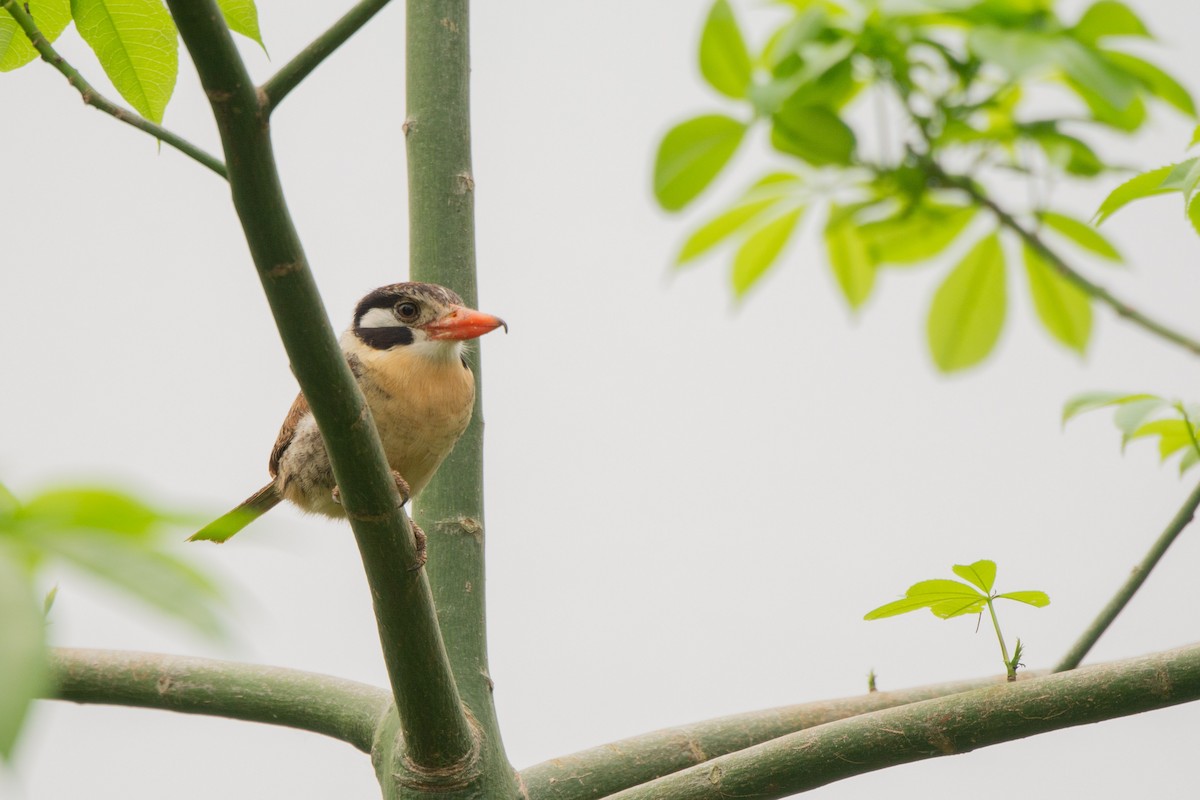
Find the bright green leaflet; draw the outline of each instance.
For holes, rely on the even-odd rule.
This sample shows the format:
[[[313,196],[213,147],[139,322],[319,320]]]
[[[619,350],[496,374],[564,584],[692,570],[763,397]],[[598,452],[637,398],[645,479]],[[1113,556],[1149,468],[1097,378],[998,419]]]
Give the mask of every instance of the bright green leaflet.
[[[845,166],[851,162],[857,140],[852,130],[835,112],[824,106],[799,106],[787,104],[774,115],[771,139],[772,145],[779,151],[797,156],[815,166],[840,164]]]
[[[1088,8],[1072,30],[1075,36],[1081,40],[1094,45],[1098,39],[1109,36],[1130,36],[1149,37],[1150,35],[1144,24],[1126,5],[1115,0],[1101,0]]]
[[[258,18],[258,13],[254,0],[216,0],[229,29],[240,34],[259,44],[266,51],[262,38]]]
[[[654,192],[660,204],[665,210],[676,211],[682,209],[699,195],[719,173],[737,149],[746,131],[745,124],[726,116],[713,114],[690,119],[678,125],[667,133],[660,145],[655,163]]]
[[[1082,355],[1086,350],[1091,334],[1093,318],[1090,299],[1087,294],[1064,278],[1033,249],[1025,245],[1023,249],[1025,267],[1031,293],[1037,315],[1045,328],[1054,338]]]
[[[160,0],[71,0],[71,10],[79,33],[95,53],[105,72],[123,98],[146,119],[160,124],[173,91],[178,69],[178,41],[174,23]]]
[[[935,363],[942,372],[952,372],[978,364],[992,351],[1003,327],[1006,310],[1006,296],[1004,258],[998,235],[993,233],[980,240],[953,270],[936,292],[927,320],[927,337]]]
[[[866,242],[850,218],[826,226],[825,237],[829,263],[838,285],[852,309],[857,310],[869,296],[875,283],[876,269]]]
[[[1050,211],[1043,211],[1038,214],[1038,218],[1049,228],[1061,235],[1066,237],[1080,247],[1109,260],[1119,262],[1123,261],[1121,254],[1108,240],[1091,226],[1083,222],[1062,214]]]
[[[776,261],[792,234],[803,213],[804,208],[797,208],[772,220],[746,239],[735,256],[731,278],[736,296],[741,297],[759,280]]]
[[[1114,189],[1103,202],[1096,213],[1095,224],[1101,224],[1114,213],[1129,203],[1143,198],[1177,191],[1180,186],[1169,184],[1167,180],[1179,165],[1169,165],[1136,176]],[[1183,163],[1188,164],[1195,161],[1194,159]]]
[[[699,56],[701,73],[714,89],[730,98],[739,99],[745,96],[751,81],[751,61],[743,37],[732,9],[726,0],[716,0],[709,13],[701,38]]]
[[[10,71],[31,62],[38,55],[25,33],[8,13],[0,11],[0,72]],[[70,0],[27,0],[27,8],[39,29],[49,42],[54,42],[63,31],[71,20]]]
[[[858,230],[868,246],[873,263],[881,264],[912,264],[926,261],[944,251],[964,231],[976,214],[976,208],[972,206],[957,207],[932,204],[923,204],[909,212],[861,225]]]

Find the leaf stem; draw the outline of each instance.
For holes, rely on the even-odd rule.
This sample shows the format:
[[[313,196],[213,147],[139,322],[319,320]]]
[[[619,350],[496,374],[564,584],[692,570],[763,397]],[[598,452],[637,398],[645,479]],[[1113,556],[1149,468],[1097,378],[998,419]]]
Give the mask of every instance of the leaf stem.
[[[850,777],[904,763],[960,753],[1037,734],[1127,716],[1200,699],[1200,644],[1057,675],[1049,675],[878,711],[785,735],[611,795],[611,800],[727,800],[732,797],[753,797],[759,800],[783,798]]]
[[[986,603],[997,637],[1005,666],[1008,681],[1015,681],[1016,677],[1016,672],[1015,665],[1011,663],[1008,651],[994,607],[993,597],[989,596]]]
[[[171,131],[142,117],[133,111],[118,105],[102,95],[70,64],[56,51],[18,0],[0,0],[0,6],[14,18],[43,60],[59,71],[80,94],[84,103],[158,139],[211,170],[227,180],[226,167],[219,159]]]
[[[370,754],[378,726],[392,704],[387,691],[352,681],[294,670],[226,661],[148,653],[66,648],[51,650],[51,666],[56,681],[53,698],[79,703],[116,705],[158,709],[266,723],[310,731],[344,741]]]
[[[269,115],[290,92],[320,65],[323,61],[348,40],[390,2],[390,0],[362,0],[280,69],[261,86],[264,108]]]
[[[334,334],[285,201],[273,154],[268,118],[214,0],[167,0],[183,41],[190,52],[210,102],[226,152],[232,195],[252,256],[295,375],[322,432],[344,506],[360,550],[372,596],[384,655],[404,739],[380,779],[395,783],[397,769],[409,769],[408,780],[452,778],[473,765],[477,744],[451,673],[425,571],[419,568],[415,543],[368,408]]]
[[[974,203],[991,211],[1001,225],[1017,235],[1063,277],[1094,299],[1107,305],[1121,317],[1166,341],[1181,347],[1196,355],[1200,355],[1200,341],[1153,319],[1117,297],[1110,291],[1086,278],[1072,268],[1055,252],[1044,241],[1036,232],[1024,226],[1013,216],[988,196],[969,178],[946,173],[936,161],[926,156],[917,156],[930,175],[945,185],[958,189],[970,197]]]
[[[1053,672],[1063,672],[1076,668],[1137,592],[1179,534],[1191,523],[1200,507],[1200,485],[1198,485],[1187,498],[1182,506],[1139,564],[1134,567],[1127,579],[1071,648],[1055,667]]]

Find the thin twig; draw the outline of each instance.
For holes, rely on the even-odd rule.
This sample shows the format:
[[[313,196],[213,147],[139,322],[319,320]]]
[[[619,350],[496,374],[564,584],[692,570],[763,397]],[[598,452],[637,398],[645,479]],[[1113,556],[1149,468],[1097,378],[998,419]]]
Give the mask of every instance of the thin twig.
[[[1107,305],[1122,317],[1164,340],[1179,346],[1196,355],[1200,355],[1200,341],[1155,320],[1117,297],[1110,291],[1086,278],[1071,267],[1055,252],[1050,248],[1038,234],[1024,226],[982,191],[967,177],[948,174],[932,159],[923,156],[921,162],[931,175],[945,185],[958,189],[968,195],[976,204],[986,208],[993,213],[1001,225],[1017,235],[1063,277],[1094,299]]]
[[[208,168],[227,180],[226,166],[219,159],[167,129],[142,117],[134,112],[112,102],[102,95],[70,64],[54,49],[18,0],[0,0],[0,7],[7,11],[22,29],[43,60],[58,70],[79,93],[85,103],[163,142]]]
[[[1196,487],[1140,563],[1134,568],[1126,581],[1062,659],[1054,668],[1054,673],[1075,669],[1103,634],[1111,625],[1149,576],[1151,572],[1173,542],[1194,518],[1200,503],[1200,486]]]
[[[269,115],[293,89],[300,83],[330,55],[350,38],[391,0],[362,0],[328,29],[314,40],[261,86],[264,107]]]
[[[390,694],[383,689],[335,677],[287,669],[209,659],[149,653],[64,648],[51,651],[56,687],[51,697],[72,702],[141,707],[259,722],[314,732],[344,741],[369,754],[379,725],[391,705]]]

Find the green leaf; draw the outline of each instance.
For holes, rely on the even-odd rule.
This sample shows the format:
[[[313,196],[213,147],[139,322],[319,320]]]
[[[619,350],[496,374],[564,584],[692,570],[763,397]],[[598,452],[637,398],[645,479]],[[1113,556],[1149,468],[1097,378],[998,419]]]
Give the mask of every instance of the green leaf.
[[[654,184],[655,195],[662,208],[678,212],[698,196],[720,172],[736,151],[746,131],[746,125],[727,116],[714,114],[693,118],[674,127],[663,138],[656,157]]]
[[[771,140],[773,147],[781,152],[797,156],[815,166],[836,164],[847,165],[851,162],[856,144],[856,138],[852,129],[842,121],[835,112],[824,106],[806,106],[787,103],[773,117]]]
[[[1114,213],[1129,203],[1139,199],[1171,192],[1178,190],[1179,186],[1169,185],[1166,182],[1178,165],[1169,165],[1138,175],[1122,184],[1112,191],[1103,202],[1096,213],[1095,224],[1101,224]],[[1183,164],[1194,163],[1200,159],[1191,159]]]
[[[1064,405],[1062,413],[1062,424],[1080,414],[1106,407],[1117,406],[1138,401],[1149,400],[1160,400],[1153,395],[1142,393],[1136,393],[1101,391],[1091,391],[1076,395],[1067,401]]]
[[[149,543],[110,532],[93,530],[41,531],[35,542],[45,551],[56,555],[153,606],[159,610],[189,624],[206,635],[221,636],[224,627],[213,606],[220,595],[214,584],[184,561],[155,548]]]
[[[917,582],[907,590],[905,598],[881,606],[867,613],[863,619],[873,620],[897,615],[927,608],[936,615],[944,619],[967,614],[977,613],[984,607],[988,598],[970,586],[957,581],[940,579]]]
[[[731,278],[736,297],[741,297],[759,280],[776,261],[792,234],[803,213],[804,208],[798,208],[772,220],[748,237],[735,256]]]
[[[1140,58],[1126,53],[1114,51],[1104,51],[1105,58],[1114,65],[1133,75],[1151,94],[1169,104],[1188,116],[1196,117],[1196,106],[1190,93],[1175,79],[1160,68]]]
[[[1149,397],[1145,399],[1126,402],[1118,406],[1114,415],[1114,422],[1116,426],[1122,433],[1121,447],[1123,451],[1137,429],[1148,419],[1168,404],[1167,400],[1157,397]]]
[[[751,61],[740,29],[732,9],[726,0],[716,0],[710,10],[701,37],[699,57],[701,73],[711,86],[719,92],[737,100],[745,97],[751,81]]]
[[[1123,258],[1118,250],[1101,234],[1093,227],[1084,222],[1053,211],[1043,211],[1038,214],[1038,218],[1048,227],[1071,240],[1077,245],[1095,254],[1107,259],[1118,262],[1122,262]]]
[[[979,363],[992,351],[1003,327],[1006,310],[1006,297],[1004,259],[998,235],[994,233],[982,238],[953,270],[935,293],[927,322],[928,342],[936,365],[942,372],[953,372]]]
[[[0,547],[0,674],[3,688],[0,692],[0,758],[9,759],[30,705],[50,684],[49,671],[46,656],[44,617],[30,578],[9,555],[6,549]]]
[[[954,565],[952,569],[955,574],[965,579],[985,593],[990,593],[994,584],[996,572],[996,564],[989,560],[980,560],[968,565]]]
[[[923,262],[941,253],[951,245],[976,216],[975,206],[950,206],[926,202],[888,218],[863,224],[859,228],[861,236],[866,242],[873,261],[878,264],[909,264]]]
[[[1185,447],[1191,447],[1193,430],[1189,433],[1190,426],[1183,419],[1163,419],[1151,421],[1142,425],[1130,435],[1129,440],[1155,436],[1159,437],[1158,447],[1162,461]]]
[[[790,195],[794,195],[801,182],[797,177],[788,173],[775,173],[760,180],[732,207],[715,217],[692,233],[682,247],[676,259],[676,265],[682,265],[699,257],[747,226],[765,212]]]
[[[1091,302],[1088,295],[1061,275],[1034,250],[1027,245],[1023,248],[1025,265],[1032,297],[1037,315],[1045,328],[1054,338],[1082,355],[1086,352],[1092,328],[1092,315]]]
[[[866,243],[857,226],[848,218],[833,223],[837,216],[831,209],[831,224],[826,225],[825,238],[830,266],[837,282],[852,309],[857,310],[869,296],[874,285],[876,270]]]
[[[156,123],[161,123],[166,106],[172,94],[178,70],[177,35],[173,21],[160,0],[71,0],[71,11],[80,35],[95,53],[106,74],[123,98],[144,117]]]
[[[1050,599],[1045,592],[1033,590],[1026,590],[1022,591],[1009,592],[996,595],[996,599],[1002,598],[1016,601],[1028,604],[1037,607],[1044,607],[1050,604]]]
[[[266,51],[259,26],[258,13],[254,0],[216,0],[229,29],[248,38],[257,43]]]
[[[1072,85],[1078,90],[1083,89],[1081,95],[1093,111],[1102,119],[1120,127],[1127,114],[1131,115],[1125,125],[1131,124],[1136,115],[1138,81],[1109,62],[1102,53],[1090,46],[1068,39],[1059,40],[1057,59]],[[1130,129],[1140,126],[1140,120]]]
[[[25,33],[10,14],[0,11],[0,72],[11,71],[32,61],[38,54]],[[26,0],[25,7],[40,31],[48,42],[54,42],[67,26],[71,19],[70,0]]]
[[[127,494],[107,489],[87,487],[79,488],[72,487],[45,491],[27,502],[19,513],[19,519],[24,526],[34,525],[57,529],[72,528],[97,529],[137,537],[144,537],[161,523],[175,520]]]
[[[1150,33],[1137,15],[1126,5],[1115,0],[1101,0],[1089,7],[1071,30],[1077,38],[1089,44],[1094,44],[1101,38],[1112,36],[1127,36],[1150,37]]]

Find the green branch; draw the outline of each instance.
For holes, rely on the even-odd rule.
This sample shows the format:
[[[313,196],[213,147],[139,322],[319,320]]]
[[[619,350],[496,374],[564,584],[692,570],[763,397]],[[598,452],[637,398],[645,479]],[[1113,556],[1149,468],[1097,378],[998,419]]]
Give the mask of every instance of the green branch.
[[[558,757],[522,771],[521,778],[530,796],[543,800],[597,800],[619,791],[788,734],[871,712],[1001,684],[1003,679],[993,678],[947,683],[893,692],[876,692],[842,699],[809,703],[739,714],[657,731],[609,743],[574,754]]]
[[[969,178],[946,173],[935,161],[927,157],[921,157],[921,164],[928,170],[930,175],[945,185],[958,189],[970,197],[974,203],[990,210],[1002,226],[1017,235],[1064,278],[1094,299],[1108,306],[1120,316],[1158,337],[1181,347],[1196,355],[1200,355],[1200,341],[1155,320],[1117,297],[1110,291],[1086,278],[1072,268],[1055,252],[1044,241],[1036,232],[1027,228],[988,196]]]
[[[56,686],[53,698],[74,702],[150,708],[272,724],[314,732],[344,741],[370,754],[377,729],[391,705],[391,697],[385,690],[348,680],[294,670],[216,660],[145,653],[79,649],[52,650],[52,665]]]
[[[1200,645],[1193,646],[1100,666],[1036,678],[871,713],[786,735],[612,795],[612,800],[727,800],[732,797],[766,800],[786,797],[843,779],[900,764],[964,752],[1033,735],[1149,711],[1200,699]]]
[[[385,661],[397,706],[404,750],[388,761],[408,765],[415,773],[465,769],[476,752],[476,742],[451,674],[425,573],[418,566],[415,544],[371,416],[334,335],[285,202],[271,146],[268,118],[214,0],[167,0],[210,102],[225,150],[234,204],[291,365],[325,440],[345,509],[358,543],[372,595]]]
[[[217,158],[172,132],[107,99],[92,87],[90,83],[54,49],[18,0],[0,0],[0,7],[7,11],[22,29],[43,60],[59,71],[80,94],[84,103],[158,139],[213,171],[223,178],[227,178],[225,165]]]
[[[1110,626],[1140,588],[1164,554],[1178,536],[1193,520],[1200,505],[1200,486],[1197,486],[1139,564],[1133,569],[1128,578],[1054,669],[1055,673],[1075,669],[1103,634]]]
[[[406,143],[409,184],[410,275],[413,280],[434,282],[454,289],[470,306],[480,307],[477,289],[474,217],[474,182],[471,157],[469,86],[469,0],[408,0],[406,27]],[[478,351],[469,356],[476,383],[475,405],[469,427],[415,504],[416,519],[428,536],[430,582],[457,685],[482,732],[482,771],[477,784],[477,795],[493,798],[518,796],[514,770],[507,760],[492,697],[486,642],[483,475],[482,365]]]
[[[328,29],[314,40],[261,86],[264,107],[269,115],[286,96],[330,55],[350,38],[391,1],[389,0],[362,0]]]

